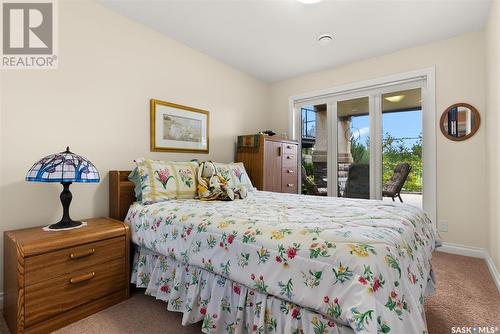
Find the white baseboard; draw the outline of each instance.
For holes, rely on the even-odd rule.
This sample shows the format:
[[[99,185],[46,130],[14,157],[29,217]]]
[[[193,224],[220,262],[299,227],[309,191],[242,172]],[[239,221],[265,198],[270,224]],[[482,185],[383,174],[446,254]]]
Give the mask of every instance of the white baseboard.
[[[500,275],[498,269],[497,269],[493,260],[489,254],[489,253],[486,252],[485,256],[486,254],[485,260],[487,264],[491,274],[499,292],[500,292]]]
[[[478,258],[483,258],[484,260],[485,256],[486,250],[483,248],[469,246],[452,243],[449,243],[443,242],[441,247],[439,247],[435,250],[447,253],[460,255]]]
[[[449,243],[443,242],[441,247],[439,247],[435,250],[442,252],[460,255],[478,258],[484,259],[487,265],[491,275],[494,281],[499,292],[500,292],[500,274],[493,260],[489,254],[486,249],[482,248],[463,245],[453,243]]]

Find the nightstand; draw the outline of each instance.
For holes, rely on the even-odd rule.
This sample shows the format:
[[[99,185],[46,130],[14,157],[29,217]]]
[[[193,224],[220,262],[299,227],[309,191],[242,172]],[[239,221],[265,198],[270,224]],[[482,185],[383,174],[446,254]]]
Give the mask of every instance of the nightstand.
[[[43,231],[41,227],[4,232],[4,315],[11,333],[46,333],[76,321],[126,299],[129,295],[129,230],[127,225],[122,222],[107,218],[87,219],[87,227],[65,231]]]

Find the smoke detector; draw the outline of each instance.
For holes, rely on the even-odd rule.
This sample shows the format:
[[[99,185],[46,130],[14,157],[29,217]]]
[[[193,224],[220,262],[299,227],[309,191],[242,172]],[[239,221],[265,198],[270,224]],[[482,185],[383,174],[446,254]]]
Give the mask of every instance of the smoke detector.
[[[333,34],[329,33],[324,33],[317,37],[318,42],[321,46],[325,46],[330,44],[333,40]]]

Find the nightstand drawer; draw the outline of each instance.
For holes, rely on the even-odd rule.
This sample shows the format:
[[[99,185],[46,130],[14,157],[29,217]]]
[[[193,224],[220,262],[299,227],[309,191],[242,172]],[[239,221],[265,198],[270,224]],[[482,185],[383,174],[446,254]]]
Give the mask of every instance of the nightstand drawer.
[[[30,285],[55,277],[70,273],[92,266],[118,258],[124,258],[125,254],[125,237],[119,237],[82,245],[40,255],[29,257],[25,259],[25,285]]]
[[[126,269],[126,257],[120,258],[88,268],[70,273],[63,276],[28,286],[25,290],[25,325],[28,327],[76,307],[112,293],[116,291],[126,289],[128,283],[123,279]]]

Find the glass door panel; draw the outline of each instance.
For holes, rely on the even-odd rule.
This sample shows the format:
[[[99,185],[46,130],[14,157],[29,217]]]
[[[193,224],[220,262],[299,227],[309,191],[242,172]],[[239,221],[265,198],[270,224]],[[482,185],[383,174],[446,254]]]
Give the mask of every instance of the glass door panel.
[[[423,132],[422,93],[421,83],[410,82],[394,86],[371,89],[361,92],[347,93],[300,105],[296,120],[300,123],[296,133],[301,140],[301,168],[302,194],[367,199],[382,199],[386,201],[402,201],[419,207],[423,207],[423,183],[422,142]]]
[[[369,97],[361,97],[337,102],[337,117],[336,121],[337,131],[337,176],[337,192],[339,197],[370,199],[370,105]]]
[[[421,88],[393,92],[382,95],[382,193],[384,201],[401,201],[422,208],[422,189],[423,185],[422,178],[422,105]]]
[[[303,106],[301,109],[301,168],[302,190],[302,194],[327,196],[328,144],[327,104],[319,104],[317,105]]]

